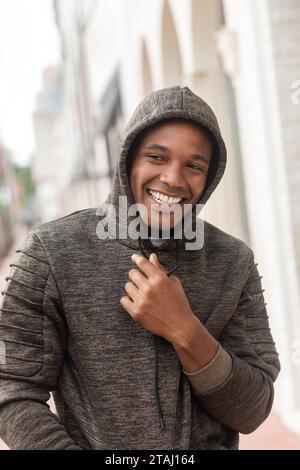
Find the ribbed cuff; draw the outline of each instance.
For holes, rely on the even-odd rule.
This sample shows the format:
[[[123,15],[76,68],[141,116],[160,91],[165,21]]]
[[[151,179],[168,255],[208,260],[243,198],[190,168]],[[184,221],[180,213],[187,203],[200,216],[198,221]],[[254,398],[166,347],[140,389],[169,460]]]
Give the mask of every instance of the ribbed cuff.
[[[230,355],[224,350],[220,343],[218,343],[218,349],[216,354],[214,357],[206,366],[195,372],[189,373],[183,369],[183,371],[190,383],[194,392],[199,394],[207,392],[215,388],[224,383],[229,376],[231,372],[232,368],[232,359]]]

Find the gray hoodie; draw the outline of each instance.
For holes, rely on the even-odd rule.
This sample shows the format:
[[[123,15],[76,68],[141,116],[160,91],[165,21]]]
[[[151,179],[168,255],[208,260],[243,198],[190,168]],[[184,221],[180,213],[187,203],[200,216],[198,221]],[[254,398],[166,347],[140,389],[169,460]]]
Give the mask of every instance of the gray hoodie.
[[[185,241],[172,238],[161,245],[153,246],[150,240],[114,238],[108,222],[106,239],[99,239],[99,222],[111,220],[112,214],[105,203],[99,212],[95,208],[83,210],[40,226],[30,233],[20,248],[9,273],[1,310],[0,331],[0,436],[11,449],[238,449],[238,433],[251,433],[267,418],[273,403],[273,384],[280,370],[278,356],[270,331],[260,278],[252,251],[246,244],[205,222],[203,248],[191,251],[185,249]],[[131,254],[140,251],[147,256],[156,248],[159,261],[180,278],[192,310],[219,343],[219,349],[215,357],[207,366],[192,374],[185,373],[172,345],[162,337],[153,336],[130,317],[119,302],[132,267]],[[126,170],[126,159],[134,138],[146,127],[168,118],[192,119],[209,129],[215,140],[214,155],[207,186],[200,202],[205,203],[221,179],[226,165],[226,149],[214,114],[207,104],[186,87],[175,86],[152,93],[136,109],[124,133],[119,160],[114,176],[112,189],[105,202],[118,209],[118,195],[127,196],[129,204],[133,203]],[[51,413],[47,404],[50,390],[53,394],[58,414]],[[116,222],[120,223],[118,212]]]

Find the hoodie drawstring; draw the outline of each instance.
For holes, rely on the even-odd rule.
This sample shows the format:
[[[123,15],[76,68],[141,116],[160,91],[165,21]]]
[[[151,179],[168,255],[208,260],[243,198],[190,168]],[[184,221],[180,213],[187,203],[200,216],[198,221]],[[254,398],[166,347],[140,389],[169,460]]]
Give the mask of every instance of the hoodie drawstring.
[[[153,338],[155,347],[155,386],[157,406],[159,415],[161,430],[164,430],[164,422],[163,415],[161,407],[159,392],[158,381],[158,336],[154,335],[153,334]],[[179,258],[179,254],[178,241],[176,238],[176,263],[173,268],[167,270],[167,276],[169,276],[179,267],[180,263]],[[149,258],[145,253],[142,246],[141,238],[139,236],[138,240],[139,244],[139,247],[143,255],[148,259],[150,259]],[[154,250],[157,255],[157,251],[154,246]]]

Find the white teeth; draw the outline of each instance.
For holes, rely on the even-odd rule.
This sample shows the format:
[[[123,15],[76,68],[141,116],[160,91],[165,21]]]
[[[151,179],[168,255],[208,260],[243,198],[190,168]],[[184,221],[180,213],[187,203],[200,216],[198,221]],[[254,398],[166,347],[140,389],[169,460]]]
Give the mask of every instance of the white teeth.
[[[179,203],[182,199],[183,198],[175,197],[169,197],[160,193],[155,191],[149,190],[149,192],[154,199],[158,201],[157,202],[166,204],[170,205],[175,203]]]

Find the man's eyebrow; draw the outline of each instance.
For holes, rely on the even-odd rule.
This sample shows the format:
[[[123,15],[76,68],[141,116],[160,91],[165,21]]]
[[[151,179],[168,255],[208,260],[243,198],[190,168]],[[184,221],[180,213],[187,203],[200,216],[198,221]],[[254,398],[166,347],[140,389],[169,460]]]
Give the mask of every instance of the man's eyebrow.
[[[157,144],[152,144],[144,148],[147,150],[159,150],[163,152],[165,151],[169,151],[169,148],[165,146]]]
[[[193,155],[192,154],[192,159],[195,160],[199,160],[203,161],[209,165],[210,163],[209,159],[207,157],[197,154]]]
[[[158,144],[152,144],[146,147],[145,146],[145,150],[158,150],[164,152],[170,151],[169,150],[169,148],[165,146]],[[200,160],[208,164],[209,166],[210,162],[208,158],[199,154],[194,154],[190,157],[194,160]]]

